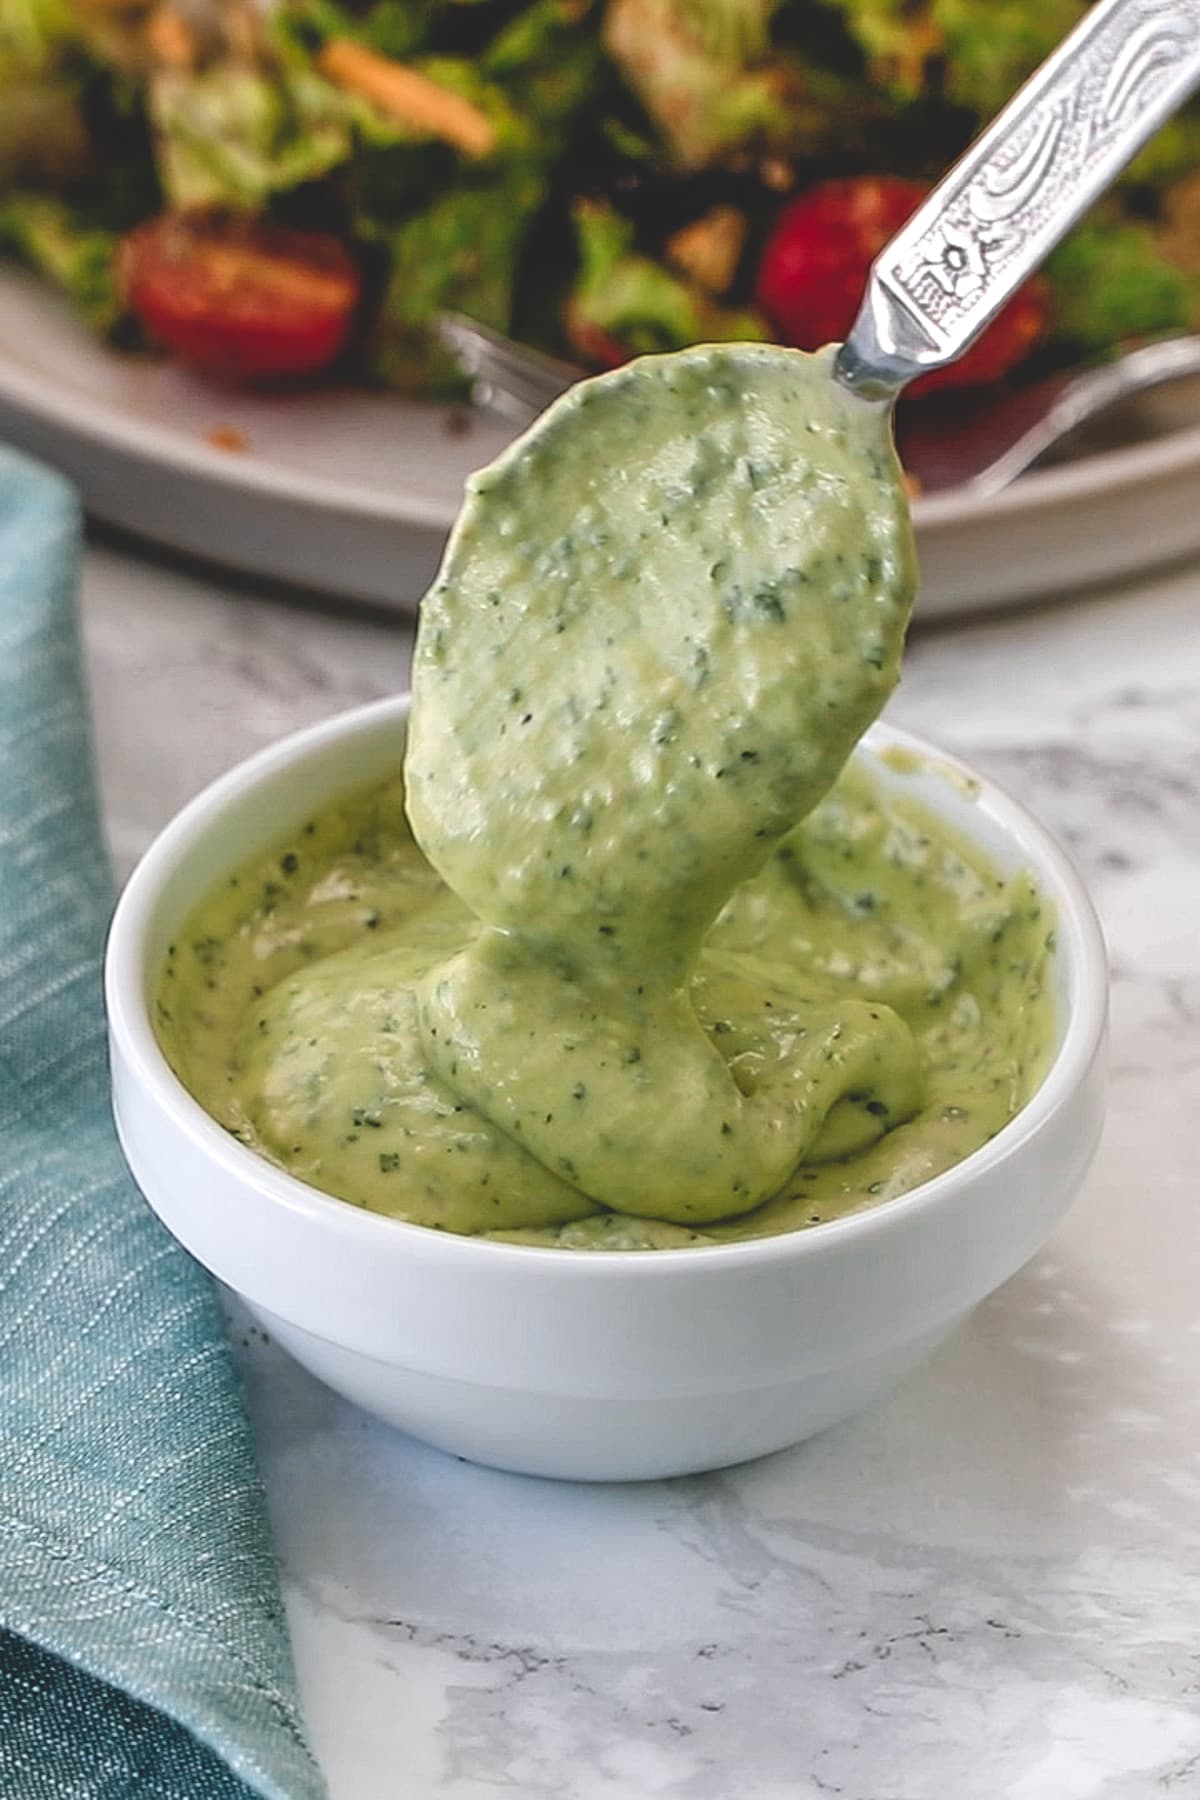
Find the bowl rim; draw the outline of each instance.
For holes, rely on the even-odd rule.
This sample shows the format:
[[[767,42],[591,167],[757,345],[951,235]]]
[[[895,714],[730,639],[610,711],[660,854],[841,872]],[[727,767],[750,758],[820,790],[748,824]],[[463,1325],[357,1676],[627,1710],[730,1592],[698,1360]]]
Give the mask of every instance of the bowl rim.
[[[415,1252],[455,1261],[481,1258],[497,1267],[514,1257],[527,1269],[537,1261],[585,1282],[625,1269],[637,1280],[662,1280],[686,1267],[696,1271],[831,1254],[862,1238],[886,1234],[944,1205],[976,1179],[995,1172],[1045,1129],[1083,1083],[1104,1042],[1108,1007],[1108,956],[1095,907],[1071,860],[1052,834],[1003,785],[902,727],[878,720],[864,734],[854,754],[899,748],[970,796],[1025,853],[1039,886],[1048,889],[1056,905],[1056,950],[1067,957],[1074,977],[1071,1006],[1059,1048],[1035,1093],[993,1138],[949,1169],[901,1195],[803,1229],[722,1243],[665,1248],[641,1255],[618,1249],[578,1252],[454,1233],[363,1209],[308,1184],[235,1139],[197,1101],[172,1069],[154,1034],[144,977],[146,941],[168,881],[186,852],[216,828],[225,809],[261,783],[347,739],[408,718],[411,696],[406,692],[354,707],[282,737],[210,782],[177,812],[146,849],[117,900],[110,925],[104,959],[104,992],[110,1035],[135,1083],[209,1159],[282,1212],[339,1237],[356,1239],[375,1253]]]

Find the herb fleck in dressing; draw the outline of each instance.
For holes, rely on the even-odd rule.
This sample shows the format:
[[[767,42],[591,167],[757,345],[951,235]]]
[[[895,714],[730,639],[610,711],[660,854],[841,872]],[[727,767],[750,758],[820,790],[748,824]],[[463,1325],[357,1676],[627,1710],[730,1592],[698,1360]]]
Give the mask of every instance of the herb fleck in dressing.
[[[885,419],[832,382],[828,358],[757,346],[698,350],[641,362],[576,390],[474,483],[421,619],[406,770],[409,838],[398,779],[312,821],[266,865],[212,896],[171,951],[160,992],[159,1034],[179,1075],[229,1130],[313,1184],[363,1206],[440,1228],[573,1247],[652,1248],[790,1230],[907,1190],[970,1153],[1014,1114],[1042,1067],[1053,1024],[1042,981],[1048,923],[1028,878],[1002,881],[977,854],[843,764],[895,683],[915,578],[910,523]]]

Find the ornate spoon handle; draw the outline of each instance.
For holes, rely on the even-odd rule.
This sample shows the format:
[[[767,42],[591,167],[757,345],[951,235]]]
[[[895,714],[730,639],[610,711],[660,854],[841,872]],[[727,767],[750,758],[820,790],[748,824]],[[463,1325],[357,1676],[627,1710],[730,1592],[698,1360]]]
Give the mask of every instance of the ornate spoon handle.
[[[1200,84],[1200,0],[1100,0],[965,154],[878,257],[854,328],[837,356],[836,373],[841,381],[866,399],[889,400],[914,376],[957,359],[1150,136]]]

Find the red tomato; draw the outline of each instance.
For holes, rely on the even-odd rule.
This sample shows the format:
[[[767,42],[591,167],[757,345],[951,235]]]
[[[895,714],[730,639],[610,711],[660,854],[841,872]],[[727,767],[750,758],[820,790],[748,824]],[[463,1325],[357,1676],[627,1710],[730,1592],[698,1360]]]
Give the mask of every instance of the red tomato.
[[[765,250],[758,272],[756,301],[782,341],[809,350],[845,338],[857,314],[871,265],[879,252],[916,209],[929,190],[918,182],[885,175],[829,181],[796,198],[783,210]],[[1023,286],[962,359],[915,382],[912,391],[981,385],[997,380],[1026,355],[1045,330],[1047,301],[1044,284],[1037,278]]]
[[[150,335],[185,363],[226,380],[251,383],[286,380],[315,373],[331,364],[345,347],[361,294],[361,273],[336,238],[228,214],[170,212],[137,228],[123,240],[118,253],[118,277],[126,303]]]
[[[573,347],[592,364],[602,370],[614,369],[630,359],[631,352],[609,333],[587,321],[574,306],[568,306],[565,319],[567,337]]]

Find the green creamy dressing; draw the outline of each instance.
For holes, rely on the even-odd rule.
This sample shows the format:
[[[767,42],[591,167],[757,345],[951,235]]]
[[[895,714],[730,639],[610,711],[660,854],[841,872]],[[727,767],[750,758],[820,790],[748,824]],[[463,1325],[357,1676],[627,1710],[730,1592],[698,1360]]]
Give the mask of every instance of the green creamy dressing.
[[[907,509],[885,414],[846,395],[831,378],[829,356],[737,345],[647,359],[578,388],[475,480],[421,617],[405,773],[310,820],[260,866],[241,872],[201,905],[169,953],[158,996],[159,1037],[180,1078],[229,1131],[302,1178],[355,1204],[436,1228],[574,1248],[647,1248],[712,1242],[795,1229],[908,1190],[987,1142],[1021,1105],[1046,1063],[1055,1020],[1043,979],[1050,921],[1028,877],[1003,880],[984,859],[846,759],[895,684],[916,574]]]

